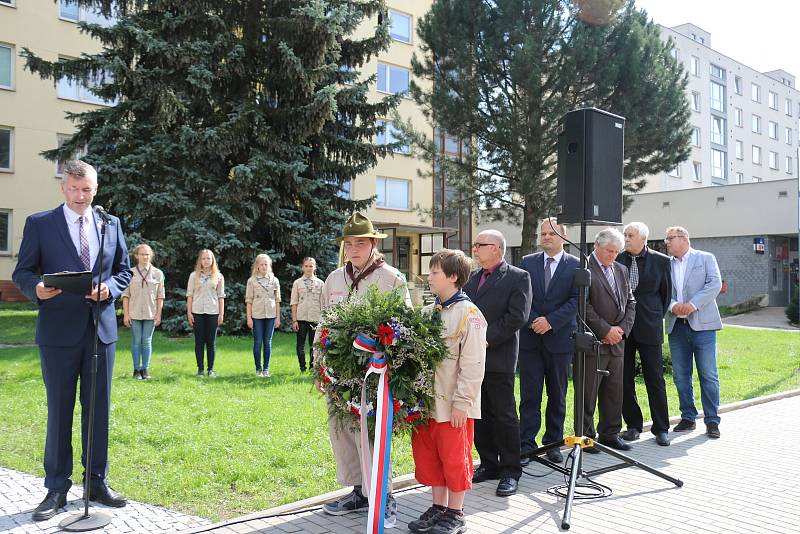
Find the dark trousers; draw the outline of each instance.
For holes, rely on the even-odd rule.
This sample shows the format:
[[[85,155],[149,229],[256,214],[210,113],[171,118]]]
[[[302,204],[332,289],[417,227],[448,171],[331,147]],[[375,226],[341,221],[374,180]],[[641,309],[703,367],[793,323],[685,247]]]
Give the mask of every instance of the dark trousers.
[[[213,370],[215,357],[218,314],[193,314],[194,322],[195,352],[198,371],[204,371],[204,349],[207,356],[208,363],[207,370]]]
[[[302,371],[306,371],[305,352],[306,339],[309,347],[308,368],[311,368],[313,356],[313,341],[315,333],[316,324],[308,321],[298,321],[298,330],[296,333],[296,352],[300,369]]]
[[[518,480],[521,474],[520,457],[519,422],[517,415],[514,391],[515,381],[515,373],[486,372],[481,387],[481,419],[475,420],[475,429],[474,442],[480,457],[482,467],[499,474],[501,478],[514,478]]]
[[[669,428],[669,421],[666,388],[665,384],[661,345],[639,343],[634,337],[628,337],[625,342],[623,382],[623,397],[622,414],[627,426],[641,432],[643,428],[643,415],[637,400],[635,385],[635,356],[638,349],[641,361],[643,375],[648,397],[648,402],[653,423],[651,429],[652,433],[667,432]]]
[[[52,491],[67,491],[72,485],[70,478],[73,468],[72,433],[73,417],[78,381],[80,386],[82,449],[81,461],[85,471],[89,419],[91,384],[91,367],[94,350],[94,324],[90,322],[80,345],[69,347],[38,346],[43,379],[46,390],[48,415],[44,457],[45,487]],[[99,343],[93,436],[92,463],[89,469],[93,483],[104,482],[108,471],[108,428],[110,408],[110,392],[115,353],[115,343],[107,344]]]
[[[572,357],[572,353],[554,354],[543,348],[532,350],[520,350],[519,362],[521,402],[519,407],[521,451],[529,451],[537,448],[536,439],[541,427],[541,408],[543,388],[547,390],[547,401],[545,413],[545,431],[542,441],[545,444],[563,440],[563,430],[566,411],[566,399],[569,370]]]
[[[585,359],[584,408],[584,435],[593,438],[597,435],[601,441],[614,439],[620,433],[622,421],[621,417],[623,388],[623,357],[600,353],[599,357],[587,353]],[[594,414],[596,404],[599,410],[599,420],[596,433],[594,425]],[[609,371],[609,376],[605,376],[595,373],[597,369]]]
[[[255,367],[256,371],[269,370],[272,348],[272,341],[276,319],[274,318],[252,319],[254,340],[253,351]],[[262,365],[262,352],[263,354],[263,368]]]

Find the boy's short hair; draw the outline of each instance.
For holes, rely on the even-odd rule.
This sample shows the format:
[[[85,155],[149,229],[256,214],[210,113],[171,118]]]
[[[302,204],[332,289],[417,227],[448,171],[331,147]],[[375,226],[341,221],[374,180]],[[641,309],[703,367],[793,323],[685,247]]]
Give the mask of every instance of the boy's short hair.
[[[433,255],[429,263],[430,267],[439,267],[447,277],[456,275],[455,285],[460,288],[464,286],[469,278],[472,267],[470,260],[461,250],[443,249]]]

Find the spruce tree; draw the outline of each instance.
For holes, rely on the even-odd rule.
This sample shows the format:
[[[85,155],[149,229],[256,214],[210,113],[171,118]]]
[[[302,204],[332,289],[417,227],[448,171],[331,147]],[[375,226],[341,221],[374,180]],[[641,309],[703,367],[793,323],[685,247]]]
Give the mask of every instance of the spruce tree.
[[[144,241],[154,247],[156,265],[165,271],[168,291],[163,324],[171,331],[185,330],[185,284],[201,248],[214,250],[226,280],[226,326],[228,331],[242,329],[244,314],[244,285],[256,253],[267,252],[272,258],[284,292],[284,309],[288,308],[288,293],[303,256],[316,256],[323,274],[335,264],[337,248],[333,239],[350,211],[365,207],[371,199],[354,201],[346,194],[351,180],[375,164],[387,149],[373,144],[377,118],[390,114],[397,104],[396,96],[368,101],[369,78],[360,77],[361,66],[390,43],[384,1],[303,0],[78,0],[79,4],[116,17],[116,23],[108,27],[81,22],[80,29],[102,42],[103,52],[51,63],[24,49],[26,68],[44,78],[71,80],[94,87],[95,94],[116,104],[68,116],[76,123],[77,133],[59,149],[43,153],[49,159],[63,159],[85,147],[87,161],[98,167],[100,185],[97,201],[122,219],[130,246]]]

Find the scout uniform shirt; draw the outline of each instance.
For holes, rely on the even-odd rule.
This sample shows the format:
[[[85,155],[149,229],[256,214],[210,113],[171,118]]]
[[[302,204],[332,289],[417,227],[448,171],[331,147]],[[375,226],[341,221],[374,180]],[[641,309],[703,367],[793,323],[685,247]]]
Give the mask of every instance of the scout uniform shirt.
[[[129,298],[128,309],[131,320],[154,320],[157,309],[157,299],[165,300],[164,275],[160,269],[150,266],[150,268],[142,272],[138,267],[132,267],[133,277],[130,284],[122,293],[122,298]]]
[[[249,278],[247,282],[245,298],[245,302],[251,305],[251,318],[256,319],[276,318],[277,314],[277,309],[281,299],[279,282],[276,276],[270,273],[266,277],[254,276]]]
[[[192,308],[191,312],[194,314],[204,314],[215,315],[219,314],[219,298],[225,298],[224,287],[224,279],[222,273],[219,274],[218,281],[216,288],[212,285],[211,274],[200,273],[199,285],[196,280],[198,273],[194,270],[190,275],[187,285],[186,297],[193,297]]]
[[[469,300],[460,300],[442,309],[440,313],[444,325],[443,336],[449,353],[436,369],[434,382],[435,402],[433,417],[436,422],[449,422],[451,418],[451,408],[456,407],[466,412],[468,418],[481,419],[481,385],[483,380],[485,367],[487,322],[477,306]],[[435,307],[431,304],[423,308],[424,312],[432,313]]]
[[[412,307],[411,299],[404,276],[396,269],[385,263],[360,281],[356,289],[352,291],[352,295],[358,295],[365,292],[372,284],[376,285],[381,292],[388,292],[399,287],[405,287],[405,301],[407,306]],[[351,294],[352,280],[346,275],[344,266],[330,273],[326,279],[323,289],[323,304],[325,308],[333,306],[346,300]],[[355,271],[357,277],[361,271]]]
[[[324,282],[316,276],[308,277],[304,276],[294,281],[291,292],[290,306],[297,306],[296,320],[317,323],[321,320],[321,311],[324,306],[322,298]]]

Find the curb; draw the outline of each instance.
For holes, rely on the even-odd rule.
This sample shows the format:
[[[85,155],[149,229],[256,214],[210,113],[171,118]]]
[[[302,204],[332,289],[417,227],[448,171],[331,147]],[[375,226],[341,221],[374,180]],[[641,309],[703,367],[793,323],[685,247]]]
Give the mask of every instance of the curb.
[[[223,522],[205,526],[181,532],[184,534],[191,534],[207,532],[250,521],[294,513],[309,512],[325,503],[350,493],[350,489],[341,489],[283,505],[243,516]],[[719,413],[725,413],[766,403],[793,397],[800,396],[800,389],[795,389],[766,396],[734,402],[720,406]],[[393,478],[393,492],[408,489],[419,485],[413,474],[409,474]],[[680,421],[681,416],[675,416],[668,419],[671,425]],[[652,422],[648,422],[643,425],[643,433],[649,430],[652,426]],[[702,417],[703,413],[699,412],[698,419]]]

